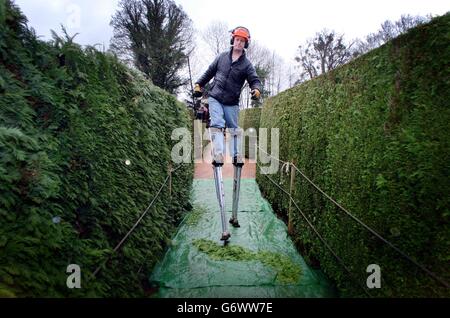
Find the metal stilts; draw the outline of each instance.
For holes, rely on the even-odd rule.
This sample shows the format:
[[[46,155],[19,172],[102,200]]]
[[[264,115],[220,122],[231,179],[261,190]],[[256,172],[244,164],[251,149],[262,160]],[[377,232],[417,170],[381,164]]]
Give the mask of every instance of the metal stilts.
[[[227,225],[225,211],[225,206],[224,191],[222,173],[222,168],[224,161],[223,154],[219,153],[215,153],[215,149],[212,149],[213,164],[215,184],[218,201],[220,210],[222,227],[222,233],[221,240],[227,241],[231,236],[228,230]],[[210,128],[210,134],[212,143],[212,148],[214,148],[214,140],[213,135],[211,131],[218,132],[218,131],[223,134],[223,130],[216,128]]]

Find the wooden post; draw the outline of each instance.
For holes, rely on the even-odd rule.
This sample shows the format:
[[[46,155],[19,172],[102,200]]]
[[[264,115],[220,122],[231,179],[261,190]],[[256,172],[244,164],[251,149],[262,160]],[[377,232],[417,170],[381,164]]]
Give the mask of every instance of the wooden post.
[[[169,196],[173,195],[172,194],[172,163],[169,163],[169,168],[168,166],[169,174]]]
[[[293,234],[293,230],[292,217],[292,201],[293,200],[289,199],[288,222],[288,232],[289,234]],[[295,169],[293,163],[291,163],[290,168],[290,184],[289,195],[292,196],[293,189],[294,187],[295,173]]]

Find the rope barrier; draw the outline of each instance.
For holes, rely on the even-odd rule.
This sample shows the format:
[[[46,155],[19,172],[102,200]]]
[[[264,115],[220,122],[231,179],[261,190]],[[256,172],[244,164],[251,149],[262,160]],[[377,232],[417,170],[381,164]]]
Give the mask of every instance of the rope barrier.
[[[162,185],[159,189],[156,195],[153,199],[149,205],[139,218],[132,227],[121,240],[115,247],[113,250],[113,253],[117,252],[117,251],[129,236],[135,229],[140,222],[150,209],[156,200],[159,196],[162,190],[171,176],[171,174],[179,169],[182,165],[180,164],[177,168],[173,169],[169,169],[169,172]],[[97,267],[93,274],[94,278],[100,270],[102,266],[104,266],[110,259],[112,255],[110,255],[102,264]]]
[[[315,228],[309,220],[304,214],[298,206],[297,204],[290,194],[284,189],[280,186],[267,175],[265,174],[266,177],[275,185],[289,197],[291,201],[297,209],[301,214],[311,228],[321,241],[337,260],[339,264],[343,267],[352,278],[363,290],[369,297],[371,297],[370,295],[364,286],[360,284],[349,269],[344,263],[341,259],[334,251],[330,246]],[[259,163],[257,166],[260,167]]]
[[[359,219],[353,215],[332,198],[326,193],[322,190],[301,171],[292,163],[284,161],[274,157],[270,154],[257,145],[255,146],[258,148],[269,156],[278,161],[284,165],[292,165],[296,171],[298,171],[301,175],[304,178],[320,192],[355,221],[379,239],[397,252],[401,255],[406,259],[418,267],[423,271],[440,283],[447,288],[450,288],[450,285],[444,280],[434,273],[429,270],[424,266],[413,259],[389,241],[383,237]]]

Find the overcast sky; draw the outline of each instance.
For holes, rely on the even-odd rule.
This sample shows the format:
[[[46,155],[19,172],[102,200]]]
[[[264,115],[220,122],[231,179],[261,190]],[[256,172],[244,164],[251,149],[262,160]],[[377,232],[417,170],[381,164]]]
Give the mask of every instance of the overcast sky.
[[[424,16],[428,14],[441,15],[450,10],[450,2],[446,0],[374,0],[370,1],[356,0],[312,0],[308,1],[298,0],[196,0],[176,0],[192,20],[195,28],[202,30],[211,22],[217,20],[223,21],[231,27],[242,25],[249,28],[253,39],[280,55],[285,61],[292,61],[298,46],[323,28],[331,29],[344,34],[346,39],[362,38],[369,33],[377,31],[385,20],[397,21],[402,14],[420,15]],[[50,28],[60,33],[60,23],[67,27],[69,34],[80,33],[76,38],[76,42],[83,44],[104,44],[107,48],[113,31],[109,24],[112,16],[117,9],[118,0],[14,0],[29,19],[29,24],[45,39],[50,39]]]

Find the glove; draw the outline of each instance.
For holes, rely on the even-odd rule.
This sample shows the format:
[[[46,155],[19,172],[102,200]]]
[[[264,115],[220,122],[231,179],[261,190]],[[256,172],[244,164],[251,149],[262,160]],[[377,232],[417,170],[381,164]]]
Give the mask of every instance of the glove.
[[[201,88],[199,84],[195,84],[194,89],[193,96],[196,97],[201,97],[203,94]]]
[[[251,97],[252,95],[251,99],[253,100],[256,100],[260,98],[260,91],[258,89],[255,89],[251,90]]]

